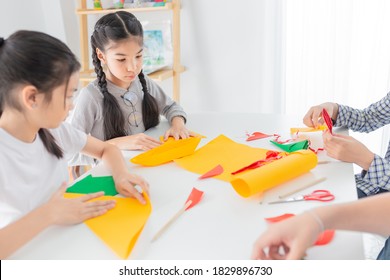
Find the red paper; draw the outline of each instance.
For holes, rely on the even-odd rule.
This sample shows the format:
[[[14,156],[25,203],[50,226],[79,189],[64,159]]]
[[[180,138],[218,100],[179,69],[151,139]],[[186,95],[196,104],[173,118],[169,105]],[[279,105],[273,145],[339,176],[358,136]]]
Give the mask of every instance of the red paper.
[[[199,179],[203,179],[216,176],[222,174],[224,171],[223,167],[220,165],[218,165],[212,169],[201,176],[200,175]]]
[[[331,242],[334,236],[335,232],[334,230],[325,230],[324,232],[320,233],[314,245],[320,246],[325,245]],[[279,216],[267,218],[265,218],[265,220],[271,223],[278,222],[294,216],[296,215],[289,213],[287,213]]]
[[[332,134],[333,123],[328,113],[325,109],[323,109],[322,114],[324,120],[331,134]]]
[[[265,134],[260,132],[254,132],[251,134],[247,134],[248,138],[247,137],[246,141],[250,141],[264,138],[271,137],[272,135]]]
[[[193,188],[190,194],[185,203],[186,204],[187,202],[191,200],[192,201],[191,204],[184,210],[187,210],[191,208],[197,204],[198,204],[201,199],[202,199],[203,195],[203,191],[201,191],[195,188]]]

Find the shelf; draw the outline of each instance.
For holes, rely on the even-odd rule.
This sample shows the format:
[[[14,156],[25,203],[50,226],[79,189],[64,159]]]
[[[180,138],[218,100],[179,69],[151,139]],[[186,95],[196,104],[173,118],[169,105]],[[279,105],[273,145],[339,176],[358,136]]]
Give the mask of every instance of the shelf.
[[[125,11],[133,13],[139,12],[143,12],[160,11],[172,10],[172,3],[166,3],[164,6],[148,7],[131,8],[111,9],[104,9],[100,10],[90,9],[78,9],[76,12],[77,14],[82,15],[100,14],[104,14],[113,13],[119,11]]]
[[[155,72],[148,74],[147,76],[152,79],[156,81],[163,81],[169,78],[173,77],[173,70],[171,69],[162,69]],[[92,71],[94,70],[89,70],[80,73],[80,81],[85,82],[90,82],[96,79],[96,74]],[[184,72],[185,71],[185,67],[181,66],[177,72],[179,74]]]

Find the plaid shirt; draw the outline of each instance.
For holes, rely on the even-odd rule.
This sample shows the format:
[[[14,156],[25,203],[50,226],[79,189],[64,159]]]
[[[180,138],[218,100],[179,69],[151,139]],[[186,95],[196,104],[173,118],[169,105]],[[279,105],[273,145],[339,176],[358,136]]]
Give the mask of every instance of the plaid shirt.
[[[362,110],[356,109],[343,105],[339,105],[339,111],[335,126],[345,126],[354,131],[368,133],[384,126],[390,123],[390,92],[386,96],[379,101]],[[375,157],[368,170],[363,170],[360,174],[356,174],[355,177],[357,187],[367,195],[372,195],[378,193],[381,189],[389,191],[390,189],[390,147],[389,145],[384,159],[375,154]]]

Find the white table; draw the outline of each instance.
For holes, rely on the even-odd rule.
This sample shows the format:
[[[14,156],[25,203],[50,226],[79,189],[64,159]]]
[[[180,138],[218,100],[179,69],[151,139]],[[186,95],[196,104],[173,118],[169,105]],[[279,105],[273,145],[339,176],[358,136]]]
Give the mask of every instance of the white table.
[[[266,202],[277,200],[278,196],[320,177],[326,177],[327,180],[305,190],[304,194],[316,189],[329,189],[336,197],[335,201],[326,203],[339,203],[357,199],[352,164],[338,162],[333,159],[331,163],[318,165],[310,172],[270,190],[265,193],[262,204],[258,195],[245,200],[237,194],[229,183],[215,179],[198,180],[199,176],[180,168],[174,163],[170,163],[156,167],[147,167],[135,166],[126,160],[131,171],[147,179],[151,187],[150,192],[153,211],[129,258],[133,259],[188,260],[208,260],[249,259],[254,241],[267,226],[264,218],[276,216],[286,213],[299,213],[310,208],[323,205],[323,202],[309,201],[270,205]],[[221,134],[225,135],[237,142],[244,143],[254,147],[278,149],[269,142],[270,138],[246,142],[245,132],[258,131],[271,134],[278,133],[285,139],[290,138],[289,131],[290,127],[303,127],[301,117],[257,114],[217,113],[191,114],[188,118],[187,127],[208,137],[202,140],[199,147]],[[116,255],[91,232],[84,223],[75,226],[63,227],[52,227],[43,232],[11,256],[12,259],[117,259]],[[337,231],[333,240],[329,245],[312,247],[308,252],[308,259],[364,259],[362,236],[360,233]],[[193,187],[204,191],[204,197],[198,205],[183,214],[159,239],[151,244],[150,239],[171,216],[181,208]],[[167,122],[163,121],[158,127],[151,129],[147,133],[157,138],[168,128]],[[89,172],[95,176],[109,175],[104,165],[98,165]],[[321,145],[320,133],[314,133],[313,145]],[[124,157],[128,159],[140,153],[135,151],[124,151]],[[320,160],[329,160],[323,152],[318,155]]]

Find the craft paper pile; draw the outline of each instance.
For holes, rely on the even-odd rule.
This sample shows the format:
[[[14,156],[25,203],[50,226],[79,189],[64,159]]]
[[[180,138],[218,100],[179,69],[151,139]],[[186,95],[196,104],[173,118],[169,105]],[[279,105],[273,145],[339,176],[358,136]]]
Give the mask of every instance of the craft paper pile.
[[[317,157],[313,152],[305,150],[300,151],[289,154],[280,159],[274,161],[258,168],[242,172],[236,175],[230,174],[233,172],[251,164],[256,161],[266,158],[267,149],[255,148],[243,144],[239,144],[233,141],[224,135],[220,135],[191,155],[174,161],[183,168],[194,173],[203,174],[220,164],[224,170],[222,174],[215,176],[215,178],[230,182],[238,194],[244,197],[248,197],[266,190],[288,181],[309,171],[317,165]]]
[[[144,194],[147,204],[143,205],[134,198],[127,198],[112,196],[103,196],[90,201],[101,200],[116,200],[115,208],[100,216],[92,219],[86,220],[85,224],[108,246],[122,259],[127,259],[135,244],[151,212],[151,204],[148,197]],[[70,187],[64,195],[65,198],[74,198],[79,197],[88,193],[103,191],[113,194],[117,194],[117,192],[112,190],[114,186],[112,176],[98,177],[88,176],[71,187]]]
[[[141,154],[129,160],[133,163],[138,164],[145,166],[155,166],[169,162],[173,160],[193,154],[200,141],[202,137],[189,137],[191,138],[175,140],[173,138],[169,138],[168,141],[157,147]]]

